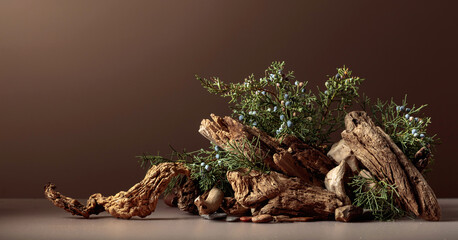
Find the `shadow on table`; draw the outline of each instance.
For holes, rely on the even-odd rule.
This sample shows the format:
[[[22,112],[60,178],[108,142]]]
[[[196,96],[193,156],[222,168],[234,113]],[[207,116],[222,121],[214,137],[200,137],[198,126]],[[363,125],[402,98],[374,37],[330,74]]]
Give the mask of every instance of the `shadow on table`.
[[[174,220],[190,220],[201,219],[198,217],[175,217],[165,218],[167,217],[149,218],[150,217],[142,218],[134,217],[130,219],[124,219],[116,218],[112,216],[108,215],[104,216],[91,216],[88,218],[87,219],[82,217],[76,216],[70,216],[64,217],[67,219],[86,220],[94,220],[109,219],[113,219],[123,221],[123,220],[128,221],[155,221]]]

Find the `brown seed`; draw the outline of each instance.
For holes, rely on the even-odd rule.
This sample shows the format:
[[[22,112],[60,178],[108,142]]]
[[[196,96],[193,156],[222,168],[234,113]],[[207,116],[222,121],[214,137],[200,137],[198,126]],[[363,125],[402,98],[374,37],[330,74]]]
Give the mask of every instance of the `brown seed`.
[[[267,223],[272,221],[273,219],[273,217],[269,214],[261,214],[263,215],[259,215],[252,218],[252,222],[259,223]]]
[[[252,221],[252,217],[250,216],[243,216],[242,218],[241,216],[239,220],[243,222],[251,222]]]

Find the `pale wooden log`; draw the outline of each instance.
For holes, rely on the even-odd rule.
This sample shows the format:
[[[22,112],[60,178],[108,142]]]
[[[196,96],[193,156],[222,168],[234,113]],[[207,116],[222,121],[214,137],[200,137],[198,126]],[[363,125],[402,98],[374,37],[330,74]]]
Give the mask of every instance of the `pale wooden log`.
[[[399,195],[399,199],[402,206],[416,215],[426,220],[440,220],[440,208],[434,193],[421,174],[383,130],[375,124],[365,112],[355,111],[348,113],[345,119],[346,130],[341,133],[342,137],[360,162],[377,178],[386,181],[390,184],[394,184]]]

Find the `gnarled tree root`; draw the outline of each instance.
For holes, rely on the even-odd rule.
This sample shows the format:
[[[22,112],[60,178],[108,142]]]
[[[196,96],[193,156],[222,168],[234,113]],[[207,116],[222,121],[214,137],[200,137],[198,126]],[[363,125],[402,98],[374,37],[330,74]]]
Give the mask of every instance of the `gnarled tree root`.
[[[122,191],[113,196],[105,197],[98,193],[91,195],[87,201],[86,207],[75,199],[63,195],[55,190],[56,186],[51,183],[46,184],[44,193],[47,199],[51,201],[54,205],[63,209],[75,215],[79,215],[87,218],[91,215],[106,211],[118,218],[129,219],[134,216],[145,217],[149,215],[155,210],[159,196],[166,188],[173,177],[182,174],[189,175],[189,170],[183,164],[177,163],[161,163],[149,169],[144,179],[140,182],[136,184],[127,191]]]

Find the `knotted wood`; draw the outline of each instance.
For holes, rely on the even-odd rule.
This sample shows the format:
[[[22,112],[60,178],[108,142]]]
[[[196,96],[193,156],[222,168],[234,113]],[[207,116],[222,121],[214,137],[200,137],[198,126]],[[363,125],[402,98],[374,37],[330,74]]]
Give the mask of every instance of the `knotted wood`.
[[[134,216],[145,217],[154,212],[159,197],[166,188],[173,177],[180,174],[189,175],[189,171],[182,163],[161,163],[149,169],[144,179],[140,182],[136,184],[127,191],[122,191],[113,196],[104,197],[99,193],[94,194],[89,197],[85,206],[75,199],[63,195],[55,190],[56,186],[49,182],[45,187],[45,197],[49,200],[56,206],[61,208],[75,215],[79,215],[87,218],[91,215],[106,211],[118,218],[129,219]]]
[[[277,172],[263,173],[245,170],[246,171],[235,171],[227,173],[227,177],[234,191],[234,198],[242,205],[254,209],[253,216],[265,214],[312,217],[316,219],[328,219],[333,216],[335,209],[343,205],[342,201],[333,193],[319,187],[304,183],[299,178],[293,177],[289,177]]]
[[[416,215],[426,220],[436,221],[440,219],[441,212],[435,194],[422,175],[412,163],[407,158],[399,148],[385,132],[380,127],[376,126],[367,114],[361,111],[349,112],[345,118],[345,122],[346,130],[341,133],[342,137],[360,162],[376,177],[381,180],[385,180],[390,184],[394,184],[399,195],[398,198],[403,207]]]
[[[294,136],[287,136],[282,139],[277,139],[272,137],[255,127],[247,126],[238,121],[227,116],[222,118],[211,113],[211,119],[206,119],[202,120],[199,131],[201,134],[215,144],[228,151],[232,150],[230,145],[244,146],[243,142],[257,143],[258,156],[265,156],[264,163],[271,169],[285,174],[289,176],[300,178],[303,182],[318,186],[323,186],[324,178],[328,171],[335,167],[335,163],[320,151],[304,143]],[[251,155],[248,146],[245,146],[245,154],[249,159]]]

